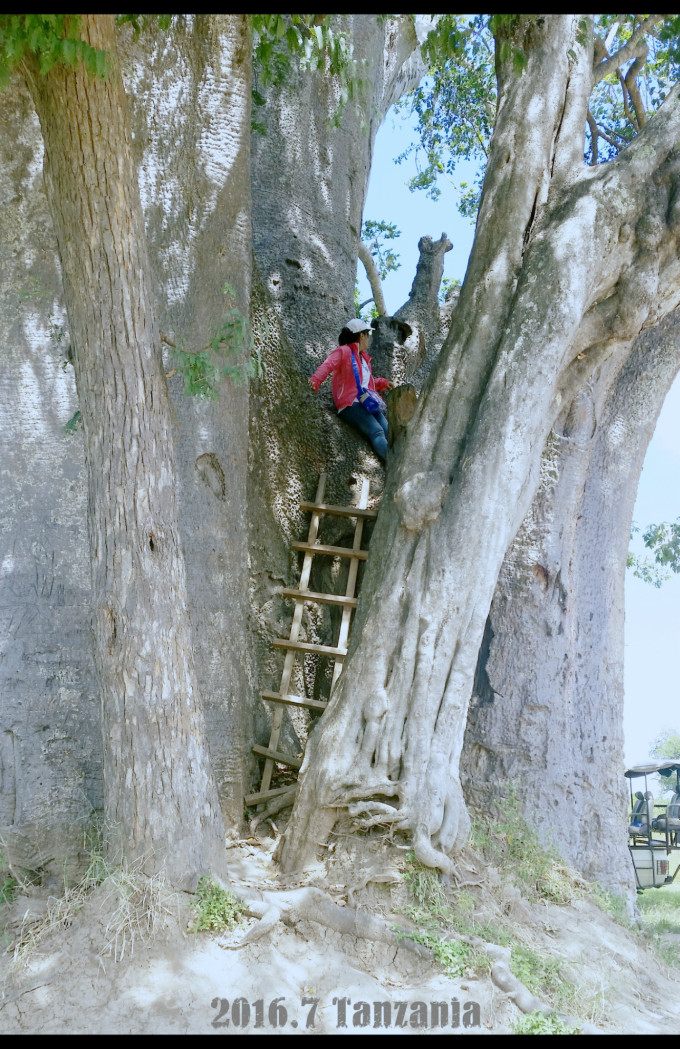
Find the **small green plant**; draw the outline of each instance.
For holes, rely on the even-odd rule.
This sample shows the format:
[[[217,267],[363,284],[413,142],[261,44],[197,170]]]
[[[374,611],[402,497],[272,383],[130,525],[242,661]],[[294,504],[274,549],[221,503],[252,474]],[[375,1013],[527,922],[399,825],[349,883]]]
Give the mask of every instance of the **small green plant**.
[[[98,813],[89,820],[84,832],[84,846],[89,856],[88,868],[81,880],[72,887],[66,886],[61,897],[49,896],[46,913],[37,919],[26,914],[12,951],[13,957],[10,968],[16,970],[24,966],[40,942],[55,929],[70,926],[74,918],[89,900],[96,899],[101,910],[108,910],[110,914],[105,931],[104,941],[98,953],[100,958],[111,956],[117,961],[134,953],[135,942],[149,943],[164,918],[179,920],[179,897],[166,886],[163,872],[149,877],[141,872],[141,862],[132,868],[124,861],[113,864],[106,859],[107,843],[104,826]]]
[[[531,1035],[556,1034],[579,1034],[579,1028],[566,1025],[557,1014],[553,1013],[544,1014],[538,1011],[519,1016],[513,1025],[513,1033]]]
[[[403,878],[420,907],[425,909],[435,916],[444,915],[448,918],[451,913],[441,884],[439,872],[435,869],[426,867],[416,860],[414,851],[410,850],[406,853],[406,865]]]
[[[458,892],[454,906],[450,906],[441,883],[439,872],[420,864],[415,858],[415,853],[411,849],[406,855],[404,878],[417,904],[405,906],[402,911],[419,927],[415,933],[394,927],[399,937],[411,939],[428,947],[449,976],[457,976],[488,971],[489,963],[487,956],[459,937],[477,935],[485,939],[486,926],[478,926],[474,918],[476,902],[472,894],[463,890]],[[497,929],[489,938],[499,943],[502,938]],[[451,933],[456,933],[457,939],[451,939]]]
[[[515,943],[511,949],[510,970],[536,996],[548,996],[556,1006],[574,1005],[575,989],[563,977],[561,962],[557,959],[547,957],[519,943]]]
[[[70,435],[82,428],[82,418],[80,410],[76,410],[73,416],[62,426],[62,432],[66,435]]]
[[[1,850],[0,853],[0,905],[6,903],[11,903],[20,887],[20,883],[14,878]]]
[[[203,877],[199,882],[195,893],[194,908],[195,916],[189,925],[189,931],[193,932],[206,931],[226,931],[234,927],[240,920],[244,912],[243,903],[236,898],[230,890],[225,889],[219,885],[211,877]]]
[[[598,883],[594,883],[591,889],[591,897],[598,907],[603,911],[608,914],[620,925],[626,928],[631,928],[632,924],[627,911],[626,902],[624,897],[614,894],[603,886]]]
[[[486,816],[473,816],[471,831],[473,845],[496,866],[511,873],[519,888],[527,890],[530,901],[546,900],[558,904],[569,904],[581,895],[587,886],[581,877],[563,863],[555,852],[542,846],[535,830],[528,826],[520,812],[516,784],[511,784],[507,798],[503,799],[500,817],[496,821]]]
[[[227,377],[236,383],[264,377],[266,367],[251,329],[249,318],[235,305],[226,310],[218,326],[214,329],[209,345],[197,352],[186,352],[179,346],[171,347],[177,370],[183,374],[185,379],[184,393],[215,400],[221,380]],[[233,286],[227,283],[221,289],[228,301],[235,301],[236,292]]]

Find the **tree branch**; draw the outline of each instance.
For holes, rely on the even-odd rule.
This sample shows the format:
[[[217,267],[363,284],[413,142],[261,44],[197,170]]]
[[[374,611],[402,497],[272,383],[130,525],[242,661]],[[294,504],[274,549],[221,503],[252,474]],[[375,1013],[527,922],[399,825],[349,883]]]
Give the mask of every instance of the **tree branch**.
[[[588,108],[587,117],[587,121],[591,132],[592,144],[592,151],[591,166],[597,165],[598,161],[598,149],[597,142],[599,135],[599,130],[590,110]]]
[[[627,81],[623,77],[621,73],[617,69],[617,73],[621,86],[623,98],[623,102],[624,114],[626,118],[637,132],[639,129],[636,119],[631,112],[628,103],[628,96],[629,94]]]
[[[358,252],[358,256],[364,266],[373,293],[373,297],[377,308],[380,315],[386,315],[387,312],[382,290],[382,285],[380,277],[370,252],[364,243],[360,241]]]
[[[647,122],[647,116],[636,79],[637,75],[645,64],[648,54],[648,47],[644,41],[642,47],[635,60],[625,77],[625,83],[635,112],[638,128],[641,129]]]
[[[611,72],[620,68],[626,62],[638,56],[639,44],[643,37],[660,21],[665,17],[661,13],[648,16],[634,32],[629,40],[614,54],[599,62],[596,56],[593,72],[593,87]],[[604,46],[600,40],[601,48],[595,48],[601,54],[604,50]]]

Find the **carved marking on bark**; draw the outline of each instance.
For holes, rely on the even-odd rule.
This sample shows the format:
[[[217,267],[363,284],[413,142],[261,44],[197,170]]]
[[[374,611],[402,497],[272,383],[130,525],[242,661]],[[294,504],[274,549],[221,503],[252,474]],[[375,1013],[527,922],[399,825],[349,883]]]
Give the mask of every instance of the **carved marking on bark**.
[[[213,452],[204,453],[197,458],[195,464],[197,472],[203,481],[218,499],[224,501],[226,497],[226,481],[224,472],[220,463],[217,457]]]

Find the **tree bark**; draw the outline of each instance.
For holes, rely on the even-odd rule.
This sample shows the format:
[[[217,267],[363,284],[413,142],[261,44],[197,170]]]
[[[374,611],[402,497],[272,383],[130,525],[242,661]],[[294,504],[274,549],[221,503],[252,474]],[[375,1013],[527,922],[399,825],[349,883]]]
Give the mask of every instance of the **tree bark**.
[[[675,177],[668,157],[680,136],[678,89],[618,161],[596,170],[583,168],[582,137],[591,83],[592,49],[577,43],[578,17],[552,16],[518,24],[527,65],[520,77],[499,56],[499,102],[473,251],[449,336],[421,398],[404,452],[391,472],[376,528],[348,658],[329,707],[307,747],[296,804],[280,852],[285,870],[307,862],[344,809],[365,827],[381,825],[412,834],[415,852],[423,863],[452,871],[451,853],[466,839],[468,820],[459,782],[459,759],[479,648],[501,563],[538,486],[540,455],[561,405],[569,402],[597,365],[670,309],[677,281],[676,224],[671,216]]]
[[[145,872],[164,870],[178,886],[222,862],[223,826],[209,762],[193,660],[186,600],[184,563],[178,535],[175,478],[167,387],[163,372],[141,207],[131,152],[125,96],[116,60],[113,16],[82,16],[82,38],[108,53],[113,70],[106,80],[56,66],[42,78],[35,65],[26,74],[41,124],[45,147],[44,176],[59,250],[85,441],[94,614],[95,660],[100,682],[107,832],[115,858],[140,863]]]
[[[160,328],[187,352],[202,351],[235,308],[246,321],[249,311],[252,259],[250,168],[252,43],[249,15],[201,15],[180,17],[173,21],[171,49],[167,32],[149,29],[127,43],[119,42],[130,110],[134,158],[137,166]],[[187,575],[187,589],[197,677],[205,715],[212,766],[225,823],[238,826],[243,816],[243,797],[249,786],[254,677],[248,617],[248,519],[247,515],[248,435],[251,383],[243,377],[251,348],[227,337],[216,360],[243,373],[223,377],[212,400],[184,394],[185,378],[178,369],[169,380],[178,489],[179,523]],[[171,353],[166,357],[166,371],[177,369]]]
[[[266,124],[266,134],[252,136],[253,245],[255,266],[251,315],[257,341],[268,368],[264,377],[251,391],[248,511],[248,529],[252,603],[251,622],[255,628],[260,688],[278,688],[281,653],[272,653],[271,638],[288,632],[292,606],[280,596],[280,585],[296,585],[299,557],[289,546],[305,532],[305,517],[299,512],[300,499],[313,496],[321,470],[328,474],[326,499],[345,505],[366,475],[370,477],[372,497],[381,492],[384,470],[364,438],[336,416],[328,382],[315,397],[306,380],[336,344],[339,331],[354,312],[353,296],[361,222],[375,136],[387,109],[401,93],[415,86],[425,70],[412,20],[407,15],[381,20],[372,15],[332,16],[334,29],[346,32],[364,82],[359,103],[348,102],[337,127],[331,124],[339,102],[337,81],[321,72],[293,71],[282,86],[263,90],[255,70],[254,81],[268,98],[257,117]],[[333,608],[306,610],[303,624],[307,640],[325,641],[338,631]],[[331,681],[309,656],[299,688],[326,695]],[[348,538],[348,523],[338,518],[323,520],[328,542],[342,545]],[[332,566],[327,559],[315,558],[314,588],[328,589]],[[256,740],[269,742],[268,710],[257,713]],[[291,743],[297,743],[286,711],[283,728]]]
[[[553,429],[543,455],[539,491],[505,559],[489,615],[478,665],[461,764],[466,797],[484,806],[503,799],[504,784],[516,781],[521,809],[546,843],[551,841],[568,862],[614,891],[631,890],[632,869],[622,828],[629,799],[620,771],[623,767],[623,663],[624,579],[632,513],[642,464],[663,400],[680,366],[680,313],[676,309],[657,325],[641,333],[622,361],[612,357],[563,413]]]

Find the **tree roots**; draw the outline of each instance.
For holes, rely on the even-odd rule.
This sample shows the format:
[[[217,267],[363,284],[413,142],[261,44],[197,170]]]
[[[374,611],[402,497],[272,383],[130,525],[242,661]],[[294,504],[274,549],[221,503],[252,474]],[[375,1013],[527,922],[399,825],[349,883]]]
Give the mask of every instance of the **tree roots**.
[[[258,899],[245,900],[245,913],[260,920],[230,949],[238,949],[259,940],[281,922],[291,926],[304,921],[311,921],[342,934],[403,948],[423,958],[431,959],[434,955],[429,948],[397,933],[387,921],[361,910],[342,906],[333,901],[319,888],[309,886],[281,892],[261,892]],[[555,1011],[534,995],[511,971],[509,965],[510,949],[489,943],[473,936],[468,942],[476,949],[485,953],[491,961],[490,977],[495,986],[505,993],[522,1013],[539,1012],[546,1015]],[[563,1022],[579,1029],[580,1033],[599,1033],[599,1029],[568,1016],[560,1016]]]
[[[246,914],[259,919],[258,924],[252,927],[234,947],[238,948],[258,940],[267,933],[280,921],[286,924],[296,924],[302,921],[312,921],[343,934],[404,948],[428,959],[432,954],[426,947],[411,940],[400,938],[386,921],[367,912],[336,904],[320,889],[308,886],[302,888],[281,892],[262,892],[260,900],[245,900]]]

